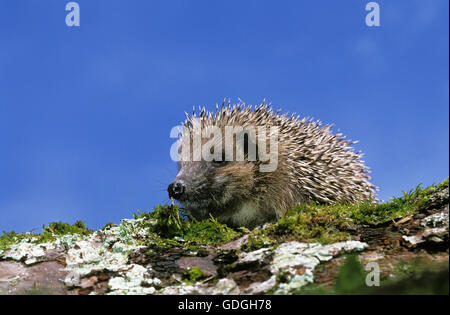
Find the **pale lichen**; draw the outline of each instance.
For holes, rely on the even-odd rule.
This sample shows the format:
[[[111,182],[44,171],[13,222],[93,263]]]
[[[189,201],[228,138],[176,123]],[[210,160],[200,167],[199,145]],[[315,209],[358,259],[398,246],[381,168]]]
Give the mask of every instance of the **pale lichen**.
[[[314,277],[313,272],[316,266],[322,262],[331,260],[334,256],[355,251],[361,251],[369,247],[366,243],[355,241],[340,242],[327,245],[323,245],[316,243],[302,243],[294,241],[282,244],[275,250],[273,260],[270,269],[273,275],[277,275],[282,273],[287,280],[280,284],[275,291],[276,294],[287,294],[293,290],[297,290],[309,283],[314,282]]]
[[[127,268],[131,268],[125,272],[121,272],[122,276],[114,277],[109,280],[108,285],[111,291],[106,294],[110,295],[143,295],[154,294],[156,291],[155,286],[159,286],[162,282],[158,279],[149,277],[148,270],[140,265],[132,264]]]

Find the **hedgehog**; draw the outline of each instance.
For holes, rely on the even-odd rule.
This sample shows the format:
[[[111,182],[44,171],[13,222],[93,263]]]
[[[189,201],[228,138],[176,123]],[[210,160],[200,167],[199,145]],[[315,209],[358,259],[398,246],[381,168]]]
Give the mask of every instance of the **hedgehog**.
[[[234,228],[239,227],[253,228],[280,219],[290,209],[299,204],[306,203],[324,204],[374,202],[377,189],[370,181],[369,170],[362,159],[363,153],[355,151],[352,145],[358,142],[349,140],[340,133],[332,133],[332,125],[324,125],[319,121],[273,110],[271,105],[264,102],[255,107],[241,102],[233,105],[229,102],[216,105],[215,112],[206,111],[205,107],[200,108],[191,115],[186,113],[186,119],[182,124],[183,130],[176,144],[176,154],[178,166],[178,173],[175,179],[168,187],[169,198],[176,200],[188,215],[198,220],[214,217],[218,221]],[[276,152],[267,153],[273,143]],[[230,128],[237,131],[231,134],[226,132]],[[271,162],[268,156],[277,160]]]

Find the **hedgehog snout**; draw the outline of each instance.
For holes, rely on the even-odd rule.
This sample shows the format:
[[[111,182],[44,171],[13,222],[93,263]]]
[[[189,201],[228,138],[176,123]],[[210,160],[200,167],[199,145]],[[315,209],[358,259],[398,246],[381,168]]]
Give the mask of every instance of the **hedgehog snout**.
[[[186,190],[186,188],[182,181],[176,180],[168,186],[168,193],[170,198],[179,199],[183,196]]]

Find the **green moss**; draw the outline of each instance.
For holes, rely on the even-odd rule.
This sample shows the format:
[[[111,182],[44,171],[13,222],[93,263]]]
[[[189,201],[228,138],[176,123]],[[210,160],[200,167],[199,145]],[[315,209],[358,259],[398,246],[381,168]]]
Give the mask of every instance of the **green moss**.
[[[323,243],[330,243],[339,241],[350,240],[351,236],[346,232],[341,230],[345,227],[351,225],[352,221],[348,212],[339,205],[327,206],[316,205],[317,204],[302,204],[289,211],[285,216],[275,223],[269,224],[263,229],[248,231],[249,237],[247,243],[243,245],[242,250],[249,251],[271,246],[286,241],[296,240],[301,241],[307,241]]]
[[[148,231],[148,245],[163,248],[168,248],[181,246],[189,250],[196,251],[200,250],[201,246],[226,243],[242,234],[215,220],[212,216],[209,220],[197,221],[195,219],[187,220],[185,214],[181,212],[177,206],[171,205],[159,205],[151,212],[143,212],[139,211],[133,216],[137,219],[142,219],[142,224]]]
[[[421,209],[425,209],[432,204],[431,194],[440,194],[444,189],[448,189],[449,185],[449,181],[448,178],[439,184],[430,186],[424,189],[419,185],[414,189],[408,192],[403,192],[403,196],[398,198],[392,198],[390,202],[379,204],[365,204],[357,205],[351,212],[351,216],[356,223],[369,224],[375,225],[401,218],[417,213]],[[447,193],[440,196],[441,200],[438,201],[443,204],[448,203],[448,190]]]
[[[88,229],[82,221],[78,220],[72,225],[62,222],[51,222],[48,226],[44,225],[43,230],[39,237],[40,237],[41,241],[45,239],[53,240],[55,237],[65,235],[72,234],[77,234],[81,236],[88,236],[93,232],[89,229]]]
[[[192,221],[186,222],[183,238],[188,242],[193,243],[205,245],[216,244],[220,244],[225,243],[231,241],[241,235],[240,233],[228,227],[227,225],[219,223],[215,218],[209,218],[211,219],[200,221]]]
[[[76,221],[75,224],[71,225],[67,223],[59,222],[51,222],[48,226],[44,225],[42,229],[42,233],[38,234],[26,233],[4,232],[0,237],[0,250],[4,251],[8,249],[11,245],[16,244],[24,240],[33,239],[33,242],[37,244],[54,241],[57,237],[69,234],[77,234],[83,236],[91,235],[92,231],[88,229],[82,221]]]
[[[266,235],[266,231],[261,229],[256,229],[258,230],[251,231],[245,228],[241,228],[241,230],[245,233],[249,235],[249,236],[246,242],[242,245],[241,249],[242,249],[247,252],[254,251],[263,248],[272,247],[275,243],[275,241],[268,236]]]
[[[29,239],[33,237],[33,234],[27,233],[22,233],[18,234],[18,233],[12,231],[10,232],[6,232],[4,231],[0,237],[0,251],[4,251],[8,249],[11,245],[16,244],[20,242],[25,239]]]
[[[207,275],[205,274],[203,270],[196,266],[195,266],[186,271],[185,274],[183,276],[183,281],[187,284],[192,284],[196,283],[196,282],[206,278]]]
[[[299,240],[308,240],[323,243],[329,243],[338,241],[349,240],[350,238],[349,234],[340,230],[350,224],[351,220],[347,211],[341,205],[334,205],[324,206],[312,204],[302,204],[291,210],[281,219],[276,223],[268,227],[269,234],[279,238],[287,237]]]
[[[166,205],[164,206],[158,205],[151,214],[151,217],[155,220],[151,227],[152,231],[156,233],[165,238],[172,238],[178,236],[182,236],[184,229],[184,223],[180,216],[179,210],[177,206],[170,206]]]

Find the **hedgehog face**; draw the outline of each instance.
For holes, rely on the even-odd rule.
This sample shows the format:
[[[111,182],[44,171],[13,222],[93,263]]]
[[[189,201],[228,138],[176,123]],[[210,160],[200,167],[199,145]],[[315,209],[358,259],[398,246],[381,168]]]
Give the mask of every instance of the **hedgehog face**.
[[[255,180],[254,167],[253,163],[249,162],[231,162],[213,161],[209,162],[205,161],[192,162],[179,162],[179,172],[175,180],[168,188],[169,196],[180,202],[185,210],[196,219],[200,220],[208,218],[210,214],[215,217],[221,217],[228,213],[232,215],[234,210],[238,208],[250,195]]]

